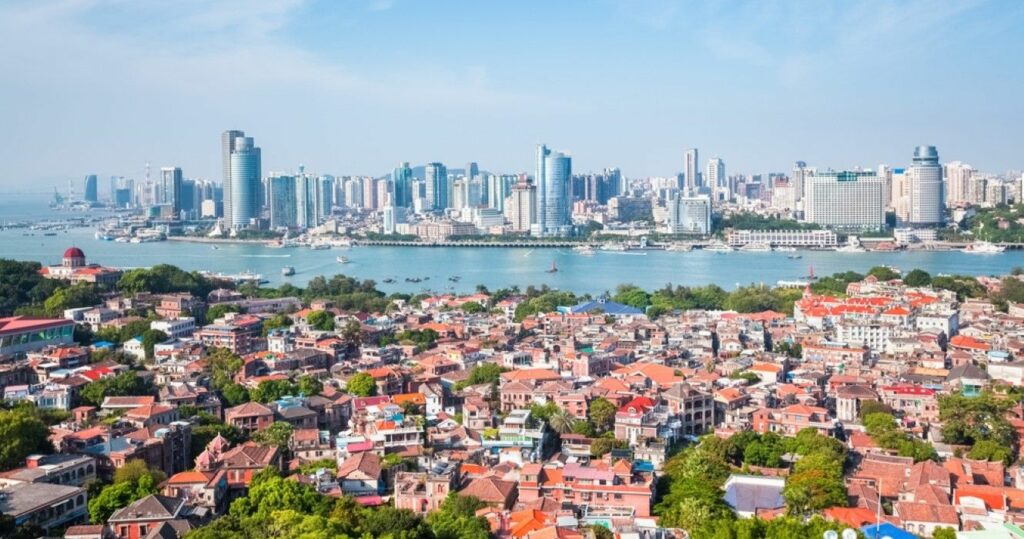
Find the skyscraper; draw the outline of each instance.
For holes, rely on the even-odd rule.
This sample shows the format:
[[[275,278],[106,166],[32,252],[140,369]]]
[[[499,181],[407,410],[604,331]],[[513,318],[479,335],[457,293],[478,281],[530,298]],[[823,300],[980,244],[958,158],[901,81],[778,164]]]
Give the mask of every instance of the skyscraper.
[[[233,147],[230,153],[229,183],[225,187],[225,218],[227,226],[232,229],[236,229],[248,227],[251,220],[259,216],[259,205],[261,185],[261,149],[255,146],[253,137],[233,137],[230,142]]]
[[[535,231],[538,235],[564,235],[568,233],[571,226],[570,187],[572,174],[571,167],[571,157],[560,152],[553,152],[542,144],[537,147],[537,168],[535,181],[537,192],[537,220],[534,227]]]
[[[161,173],[160,182],[157,188],[157,204],[171,205],[173,214],[177,217],[182,208],[181,195],[182,183],[183,179],[181,167],[161,167]]]
[[[528,232],[536,221],[537,209],[537,196],[535,186],[527,181],[526,178],[522,178],[512,186],[508,204],[504,210],[511,224],[512,230],[519,232]]]
[[[971,165],[958,161],[943,164],[943,175],[945,186],[945,202],[947,207],[953,206],[959,203],[970,201],[969,190],[971,180],[976,171]]]
[[[709,187],[714,188],[726,187],[727,181],[725,173],[725,165],[723,160],[717,157],[713,157],[708,162],[706,172],[704,179]]]
[[[269,178],[270,192],[269,208],[270,212],[270,226],[274,229],[281,227],[295,227],[297,223],[296,181],[294,177],[282,175]]]
[[[410,207],[412,204],[412,184],[413,178],[411,169],[408,162],[402,162],[399,167],[396,167],[393,171],[392,177],[394,194],[394,206],[399,207]]]
[[[449,192],[447,169],[442,163],[434,162],[426,165],[425,169],[426,203],[426,210],[442,212],[449,207],[449,202],[448,198]]]
[[[467,179],[473,179],[479,175],[479,170],[477,162],[468,162],[464,171]]]
[[[711,199],[706,196],[685,196],[681,193],[677,193],[674,197],[670,198],[667,205],[667,222],[668,232],[674,234],[696,234],[703,235],[709,233],[711,225]]]
[[[94,173],[89,175],[85,176],[84,185],[84,200],[87,202],[98,202],[97,185],[97,177]]]
[[[871,171],[824,171],[811,174],[806,177],[805,221],[825,226],[847,229],[879,230],[884,226],[883,180]]]
[[[699,175],[699,167],[698,150],[694,148],[686,150],[685,157],[684,177],[686,184],[685,186],[686,190],[692,193],[697,191],[701,185]]]
[[[487,206],[500,211],[504,210],[505,199],[508,198],[511,185],[515,182],[516,178],[512,175],[496,175],[492,174],[487,176]]]
[[[223,214],[226,224],[231,225],[229,224],[231,213],[231,155],[236,146],[236,140],[244,136],[244,132],[239,130],[227,130],[222,133],[222,158],[223,176],[222,180],[223,196]]]
[[[943,170],[940,164],[937,149],[933,146],[918,146],[915,150],[912,167],[908,170],[909,182],[910,208],[909,221],[911,225],[921,225],[925,226],[942,224],[943,218]]]

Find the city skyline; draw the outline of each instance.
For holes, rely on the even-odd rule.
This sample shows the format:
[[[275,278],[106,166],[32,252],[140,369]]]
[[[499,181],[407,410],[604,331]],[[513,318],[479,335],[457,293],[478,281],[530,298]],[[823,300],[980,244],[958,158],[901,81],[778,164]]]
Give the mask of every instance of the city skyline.
[[[921,144],[942,147],[945,160],[967,162],[982,171],[1000,173],[1020,167],[1012,134],[1024,114],[1013,93],[1022,75],[1015,67],[1023,42],[1014,32],[1024,7],[1007,2],[980,2],[946,6],[913,2],[898,4],[824,4],[812,14],[786,3],[716,6],[623,2],[545,6],[547,17],[536,19],[530,6],[471,6],[378,1],[337,6],[312,2],[231,4],[121,6],[105,3],[16,3],[0,7],[3,39],[12,53],[0,61],[11,82],[0,90],[0,102],[16,103],[0,133],[4,140],[0,188],[13,191],[25,185],[54,187],[91,173],[142,178],[144,164],[180,166],[188,177],[218,179],[219,156],[209,148],[217,133],[233,125],[261,135],[266,171],[295,170],[301,162],[322,173],[382,176],[400,162],[480,163],[481,171],[516,172],[533,170],[529,148],[545,140],[570,151],[579,172],[618,166],[628,177],[669,176],[681,171],[686,147],[724,159],[730,173],[785,171],[797,160],[838,169],[885,164],[909,166],[907,151]],[[538,53],[561,62],[540,81],[528,75]],[[915,76],[922,67],[956,75],[942,79]],[[510,30],[509,39],[495,39],[494,19]],[[54,127],[77,144],[52,144]],[[461,28],[459,33],[427,32],[439,24]],[[389,40],[372,39],[386,28]],[[516,36],[545,35],[540,41]]]

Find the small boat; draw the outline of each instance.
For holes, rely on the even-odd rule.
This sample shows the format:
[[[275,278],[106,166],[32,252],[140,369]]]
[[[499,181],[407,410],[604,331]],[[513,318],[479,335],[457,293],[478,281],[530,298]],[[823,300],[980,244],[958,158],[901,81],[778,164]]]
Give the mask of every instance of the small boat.
[[[546,270],[546,273],[554,273],[558,272],[558,269],[556,265],[554,260],[552,260],[551,266]]]
[[[735,250],[728,245],[720,241],[716,241],[709,244],[702,249],[710,252],[720,253],[724,254],[725,253],[733,252]]]
[[[688,252],[692,250],[692,245],[683,243],[674,243],[665,248],[666,251],[679,252]]]
[[[752,242],[745,245],[738,250],[745,252],[770,252],[772,249],[770,245],[766,243]]]
[[[286,266],[282,268],[281,272],[283,276],[291,276],[295,274],[295,270],[294,267],[290,266]]]
[[[787,259],[801,259],[802,257],[802,255],[796,254],[791,254],[793,255],[788,255]]]
[[[347,264],[349,263],[349,259],[347,257],[343,256],[338,256],[337,258],[336,256],[336,261],[340,264]]]
[[[328,244],[324,243],[317,243],[313,244],[310,244],[310,249],[315,250],[327,250],[331,248],[332,247]]]
[[[218,250],[221,248],[215,245],[210,247],[212,248],[210,249],[214,250]]]
[[[47,236],[55,236],[58,234],[55,232],[46,232],[42,235]]]
[[[593,256],[595,253],[594,249],[589,245],[585,244],[584,245],[580,245],[573,248],[577,253],[583,256]]]
[[[774,251],[781,252],[795,252],[797,248],[790,246],[778,246],[774,248]]]
[[[817,279],[816,275],[815,277],[813,266],[809,266],[809,274],[804,278],[807,280],[812,281]]]
[[[422,281],[423,280],[417,277],[407,277],[406,279],[405,277],[405,281],[411,283],[418,283]]]
[[[457,282],[461,279],[460,278],[459,276],[450,276],[448,279],[449,281],[453,282]]]
[[[962,252],[970,254],[997,254],[1005,251],[1005,247],[988,242],[982,241],[977,241],[964,248]]]
[[[395,279],[391,278],[386,278],[381,281],[386,284],[390,284],[395,282]]]

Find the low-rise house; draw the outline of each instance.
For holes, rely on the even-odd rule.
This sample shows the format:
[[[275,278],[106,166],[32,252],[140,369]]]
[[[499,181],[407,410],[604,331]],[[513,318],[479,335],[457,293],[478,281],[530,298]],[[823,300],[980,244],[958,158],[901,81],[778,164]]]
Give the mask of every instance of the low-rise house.
[[[381,459],[377,454],[370,452],[364,452],[351,456],[339,463],[337,473],[337,480],[343,493],[354,497],[383,494],[385,485],[382,472]]]
[[[87,522],[88,517],[88,496],[83,487],[43,482],[32,482],[0,487],[0,513],[13,518],[15,525],[34,524],[46,530],[58,528],[72,524]]]

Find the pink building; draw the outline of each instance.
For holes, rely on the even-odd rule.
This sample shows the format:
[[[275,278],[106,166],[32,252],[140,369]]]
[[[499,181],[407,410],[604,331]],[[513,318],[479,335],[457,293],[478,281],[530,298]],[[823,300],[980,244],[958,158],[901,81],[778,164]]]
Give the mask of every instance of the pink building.
[[[650,517],[653,492],[653,480],[651,476],[634,473],[629,464],[622,459],[611,466],[601,462],[592,467],[571,463],[563,467],[531,463],[523,466],[519,486],[519,501],[528,504],[543,498],[550,499],[558,503],[566,502],[579,507],[588,506],[588,514],[616,515],[638,517]]]

